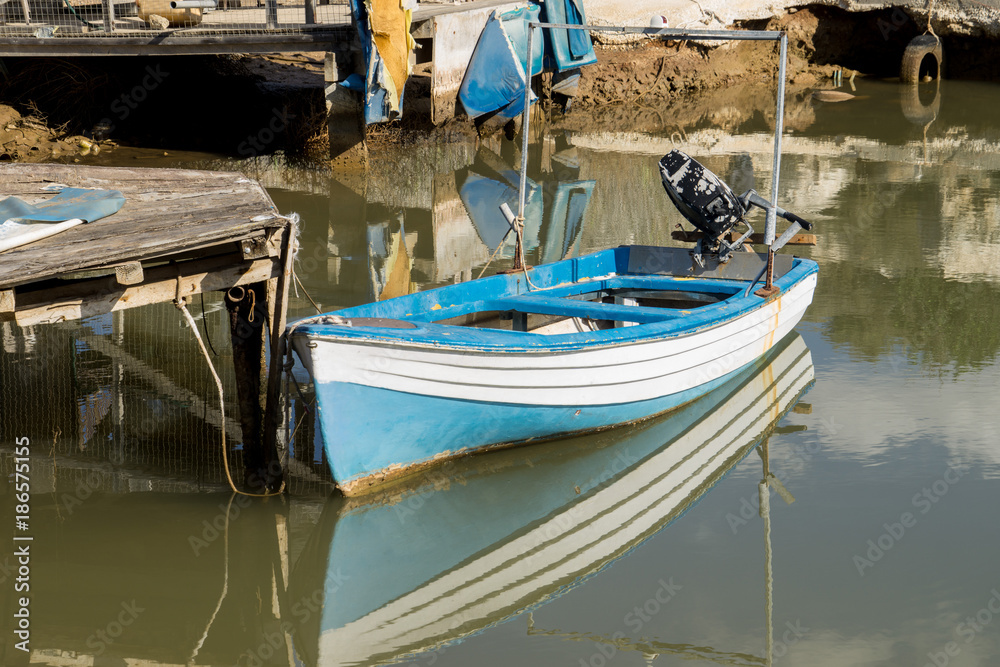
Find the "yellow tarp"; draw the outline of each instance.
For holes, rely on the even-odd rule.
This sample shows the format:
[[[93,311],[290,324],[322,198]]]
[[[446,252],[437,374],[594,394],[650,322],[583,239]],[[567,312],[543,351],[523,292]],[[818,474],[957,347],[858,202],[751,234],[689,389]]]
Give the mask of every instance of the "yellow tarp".
[[[391,80],[391,90],[394,106],[398,109],[399,99],[410,71],[409,55],[415,43],[410,35],[411,11],[403,9],[400,0],[366,0],[365,4],[368,11],[370,25],[375,46],[382,59]]]

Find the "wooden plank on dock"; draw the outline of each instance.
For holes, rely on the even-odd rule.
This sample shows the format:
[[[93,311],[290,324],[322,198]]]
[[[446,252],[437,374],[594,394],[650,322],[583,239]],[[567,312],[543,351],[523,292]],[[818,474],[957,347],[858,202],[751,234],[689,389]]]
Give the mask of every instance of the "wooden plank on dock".
[[[63,287],[55,287],[28,292],[17,295],[16,310],[6,314],[0,311],[0,320],[10,316],[21,326],[26,326],[74,320],[140,306],[172,301],[178,294],[185,297],[268,280],[278,276],[280,269],[277,263],[269,259],[240,263],[228,258],[222,261],[202,260],[184,265],[183,274],[179,275],[177,265],[165,265],[146,272],[146,279],[139,285],[123,286],[114,281],[99,279],[71,283]]]
[[[15,195],[32,204],[53,196],[43,187],[56,183],[73,187],[115,189],[125,194],[126,203],[118,213],[25,246],[0,253],[0,289],[38,282],[70,272],[114,266],[128,262],[145,261],[198,248],[246,239],[286,225],[266,193],[258,183],[237,173],[187,170],[143,169],[57,165],[12,164],[0,166],[0,196]]]

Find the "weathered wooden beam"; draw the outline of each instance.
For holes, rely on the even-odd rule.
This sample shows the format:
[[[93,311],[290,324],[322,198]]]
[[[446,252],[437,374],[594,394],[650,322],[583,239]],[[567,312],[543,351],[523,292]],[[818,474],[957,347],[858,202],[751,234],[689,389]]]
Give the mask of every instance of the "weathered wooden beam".
[[[13,289],[9,289],[5,290],[0,290],[0,314],[5,313],[13,313],[15,310],[15,294]]]
[[[310,51],[342,51],[346,35],[351,29],[349,24],[330,26],[321,30],[311,30],[299,33],[274,31],[256,35],[203,35],[193,36],[189,33],[152,34],[148,36],[132,37],[127,36],[44,39],[31,37],[3,39],[0,43],[0,57],[52,57],[126,55],[162,56],[167,55],[211,55],[233,53],[270,53]]]
[[[118,283],[122,285],[137,285],[142,283],[144,279],[144,274],[141,262],[129,262],[115,267],[115,274]]]
[[[243,451],[246,480],[250,486],[260,489],[267,478],[267,468],[268,458],[264,446],[263,418],[265,406],[264,382],[266,377],[265,346],[264,338],[267,319],[266,282],[258,282],[250,285],[233,287],[226,293],[225,302],[229,313],[233,360],[235,369],[240,420],[243,436]]]
[[[16,310],[5,315],[0,309],[0,318],[13,319],[22,326],[79,319],[140,306],[171,301],[178,295],[186,296],[269,280],[280,273],[280,266],[270,258],[246,262],[227,257],[194,261],[186,264],[158,266],[145,271],[145,279],[142,284],[130,286],[119,285],[116,280],[105,278],[81,281],[62,286],[17,294]]]
[[[271,488],[277,488],[283,476],[283,471],[277,456],[277,441],[283,413],[281,409],[281,382],[286,345],[285,333],[288,295],[291,281],[294,255],[294,247],[297,231],[295,224],[289,224],[284,233],[281,263],[281,272],[274,282],[273,290],[269,291],[268,308],[272,314],[270,333],[271,355],[268,379],[264,428],[265,441],[264,450],[267,455],[275,457],[269,463],[269,474],[268,483]]]

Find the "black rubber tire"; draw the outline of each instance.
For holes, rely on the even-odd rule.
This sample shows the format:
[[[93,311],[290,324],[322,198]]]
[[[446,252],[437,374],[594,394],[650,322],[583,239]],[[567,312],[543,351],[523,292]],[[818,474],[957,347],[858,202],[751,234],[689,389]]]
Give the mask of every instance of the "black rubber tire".
[[[925,57],[929,55],[933,57],[936,65],[937,79],[941,78],[943,59],[943,50],[940,39],[933,35],[926,34],[915,37],[907,46],[903,55],[900,72],[900,80],[905,83],[919,83],[920,68]]]

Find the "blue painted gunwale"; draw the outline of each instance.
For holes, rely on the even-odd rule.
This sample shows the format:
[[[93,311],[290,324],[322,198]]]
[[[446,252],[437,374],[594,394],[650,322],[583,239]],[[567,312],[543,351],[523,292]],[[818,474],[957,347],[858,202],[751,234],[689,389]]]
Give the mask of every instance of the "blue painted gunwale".
[[[293,336],[421,347],[450,348],[507,354],[576,351],[690,335],[729,322],[764,306],[767,300],[752,293],[744,297],[742,293],[749,281],[742,280],[694,278],[628,273],[629,246],[624,246],[537,267],[528,272],[532,283],[540,289],[528,291],[523,273],[500,275],[335,311],[336,315],[347,318],[385,318],[412,322],[417,328],[391,328],[368,326],[345,326],[305,322],[294,326]],[[526,332],[454,326],[435,322],[476,312],[502,310],[632,321],[645,325],[588,332],[541,336]],[[563,298],[591,292],[625,287],[630,288],[696,292],[728,295],[724,300],[689,310],[677,310],[588,303]],[[792,268],[773,282],[783,293],[819,270],[816,262],[795,257]]]

